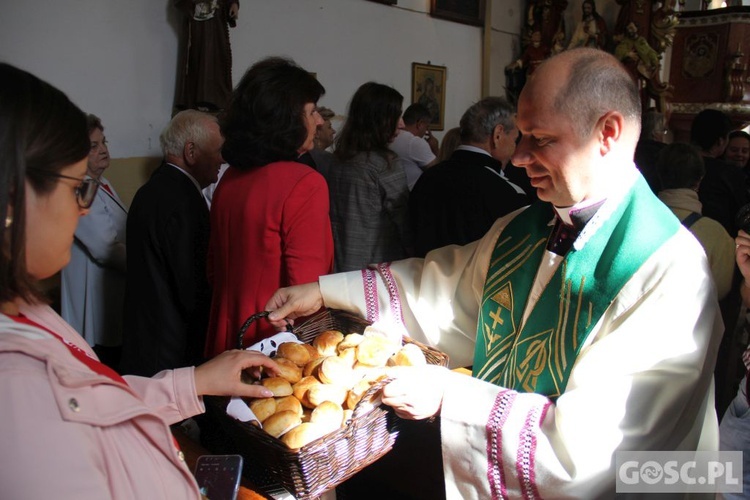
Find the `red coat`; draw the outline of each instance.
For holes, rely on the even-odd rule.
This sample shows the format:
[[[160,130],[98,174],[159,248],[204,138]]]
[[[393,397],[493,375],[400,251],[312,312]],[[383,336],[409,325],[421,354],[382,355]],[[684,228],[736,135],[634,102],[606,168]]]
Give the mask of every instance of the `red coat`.
[[[316,281],[320,275],[330,274],[333,264],[333,243],[329,213],[329,196],[326,182],[320,174],[308,166],[294,162],[279,162],[248,170],[229,167],[216,188],[211,207],[211,231],[208,260],[208,274],[213,290],[210,319],[205,353],[210,358],[228,349],[236,348],[239,328],[250,315],[262,311],[273,293],[280,287]],[[269,323],[262,319],[249,328],[243,341],[246,347],[276,333]]]

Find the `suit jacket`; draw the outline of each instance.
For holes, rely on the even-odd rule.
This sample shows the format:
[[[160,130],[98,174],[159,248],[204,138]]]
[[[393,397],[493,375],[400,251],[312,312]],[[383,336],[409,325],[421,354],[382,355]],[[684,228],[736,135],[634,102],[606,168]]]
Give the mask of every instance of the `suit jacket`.
[[[481,238],[498,218],[528,204],[530,200],[526,194],[520,194],[500,175],[501,163],[491,157],[481,153],[459,149],[454,152],[449,159],[430,168],[419,178],[410,195],[409,209],[417,256],[423,256],[430,250],[451,244],[463,245]]]
[[[206,259],[209,235],[209,212],[203,196],[191,179],[172,165],[163,164],[135,195],[127,221],[128,271],[125,298],[125,326],[123,342],[122,368],[125,373],[150,376],[164,369],[196,364],[201,361],[206,332],[211,296],[206,274]]]
[[[98,345],[110,347],[120,346],[122,341],[122,311],[125,282],[126,260],[126,226],[127,210],[108,180],[101,176],[100,181],[103,187],[99,189],[88,214],[80,218],[75,234],[70,261],[61,274],[61,316],[86,339],[90,346]]]
[[[721,223],[730,235],[735,238],[739,229],[735,222],[736,215],[740,208],[749,202],[745,186],[745,176],[741,168],[727,163],[721,160],[704,156],[705,174],[698,190],[699,197],[703,207],[702,214]]]

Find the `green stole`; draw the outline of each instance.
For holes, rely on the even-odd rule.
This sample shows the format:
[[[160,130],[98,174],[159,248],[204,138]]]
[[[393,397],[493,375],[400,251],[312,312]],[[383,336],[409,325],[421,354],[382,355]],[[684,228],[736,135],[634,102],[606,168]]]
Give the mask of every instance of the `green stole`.
[[[680,224],[671,211],[655,197],[642,177],[638,179],[621,200],[608,200],[591,219],[557,269],[523,325],[521,321],[540,263],[546,258],[546,246],[553,228],[548,222],[555,216],[550,203],[537,202],[512,220],[502,232],[493,251],[485,283],[479,318],[473,372],[475,377],[522,392],[535,392],[554,399],[564,392],[570,372],[581,347],[594,326],[624,285],[655,250],[676,233]],[[613,210],[611,204],[620,202]]]

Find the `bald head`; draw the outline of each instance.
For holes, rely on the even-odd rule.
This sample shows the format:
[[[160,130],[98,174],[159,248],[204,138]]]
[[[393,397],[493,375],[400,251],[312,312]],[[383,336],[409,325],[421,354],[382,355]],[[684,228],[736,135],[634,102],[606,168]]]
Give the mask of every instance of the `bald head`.
[[[620,182],[618,172],[625,172],[632,162],[640,130],[640,101],[637,89],[627,72],[613,56],[597,49],[574,49],[549,59],[538,68],[524,87],[519,99],[517,122],[521,137],[512,158],[513,164],[524,168],[539,198],[560,207],[568,207],[589,199],[601,199],[607,196],[614,185]]]
[[[614,56],[601,50],[589,48],[580,48],[563,52],[540,65],[527,84],[538,87],[543,86],[542,90],[550,93],[554,110],[570,119],[579,137],[586,137],[590,134],[600,117],[608,112],[615,111],[621,114],[631,127],[635,127],[636,137],[640,134],[641,104],[638,89],[628,72]]]

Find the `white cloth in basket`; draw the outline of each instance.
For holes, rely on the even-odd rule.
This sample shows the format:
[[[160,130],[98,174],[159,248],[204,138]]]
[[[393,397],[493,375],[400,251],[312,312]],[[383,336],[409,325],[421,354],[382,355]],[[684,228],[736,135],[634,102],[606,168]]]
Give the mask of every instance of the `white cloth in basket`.
[[[301,343],[293,333],[289,332],[279,332],[278,334],[260,341],[245,349],[248,350],[258,351],[270,357],[275,355],[279,345],[283,343],[290,342]],[[254,421],[259,422],[247,404],[240,397],[232,397],[226,409],[228,415],[242,422]]]

